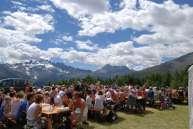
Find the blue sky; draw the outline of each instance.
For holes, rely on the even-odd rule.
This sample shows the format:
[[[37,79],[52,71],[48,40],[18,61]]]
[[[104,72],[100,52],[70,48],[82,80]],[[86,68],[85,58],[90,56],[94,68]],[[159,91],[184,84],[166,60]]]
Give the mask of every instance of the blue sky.
[[[193,12],[193,1],[189,0],[118,0],[41,0],[1,0],[0,9],[0,51],[1,56],[0,59],[1,63],[15,63],[41,59],[64,62],[65,64],[83,69],[88,69],[95,70],[107,64],[123,66],[126,66],[132,69],[138,70],[153,66],[178,57],[188,53],[192,51],[193,47],[193,30],[192,24]]]

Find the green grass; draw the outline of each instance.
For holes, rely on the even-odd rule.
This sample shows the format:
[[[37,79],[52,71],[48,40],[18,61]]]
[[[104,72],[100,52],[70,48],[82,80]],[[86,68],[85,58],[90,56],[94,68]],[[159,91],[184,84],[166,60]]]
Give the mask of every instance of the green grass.
[[[90,126],[89,129],[188,129],[188,106],[176,106],[178,107],[174,110],[170,110],[160,111],[155,109],[149,108],[147,110],[146,114],[143,115],[129,114],[121,112],[118,113],[119,118],[116,122],[112,123],[102,123],[90,122]]]

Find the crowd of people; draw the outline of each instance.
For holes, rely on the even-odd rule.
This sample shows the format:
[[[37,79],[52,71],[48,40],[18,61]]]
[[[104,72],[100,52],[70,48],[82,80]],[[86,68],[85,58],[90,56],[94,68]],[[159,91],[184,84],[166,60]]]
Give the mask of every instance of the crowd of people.
[[[94,119],[99,120],[107,120],[111,122],[117,119],[116,111],[133,111],[139,113],[143,113],[147,106],[154,107],[156,104],[161,109],[174,108],[173,103],[176,98],[181,95],[187,98],[187,90],[183,89],[178,90],[169,88],[165,88],[149,87],[145,86],[141,87],[137,86],[132,86],[114,87],[97,84],[96,85],[92,84],[91,85],[77,84],[79,85],[63,86],[55,85],[45,88],[34,88],[31,86],[27,85],[23,91],[17,91],[12,87],[7,91],[0,91],[0,126],[6,126],[6,121],[14,121],[15,123],[19,122],[23,122],[29,127],[35,129],[42,129],[42,103],[49,104],[55,106],[60,106],[69,107],[68,124],[65,125],[69,128],[76,128],[79,123],[83,124],[88,125],[88,117]],[[46,119],[47,125],[52,124],[52,119]]]

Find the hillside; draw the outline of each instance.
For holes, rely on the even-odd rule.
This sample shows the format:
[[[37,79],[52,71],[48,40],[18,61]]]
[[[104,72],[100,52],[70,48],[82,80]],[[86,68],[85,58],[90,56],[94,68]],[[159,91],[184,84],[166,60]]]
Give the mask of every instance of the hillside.
[[[154,72],[163,73],[169,72],[174,73],[176,71],[180,71],[186,69],[193,64],[193,53],[188,53],[190,54],[185,55],[170,61],[163,63],[159,65],[148,68],[140,71],[136,72],[138,75],[141,74],[156,73]]]

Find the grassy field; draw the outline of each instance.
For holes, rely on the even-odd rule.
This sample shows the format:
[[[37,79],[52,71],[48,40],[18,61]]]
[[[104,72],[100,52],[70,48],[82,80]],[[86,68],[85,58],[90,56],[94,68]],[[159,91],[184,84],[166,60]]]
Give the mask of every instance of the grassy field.
[[[90,122],[90,126],[89,129],[188,129],[188,106],[176,106],[178,107],[174,110],[169,110],[161,111],[154,109],[148,108],[146,114],[142,115],[129,114],[120,112],[118,114],[119,118],[116,122],[112,123],[102,123]]]

